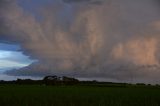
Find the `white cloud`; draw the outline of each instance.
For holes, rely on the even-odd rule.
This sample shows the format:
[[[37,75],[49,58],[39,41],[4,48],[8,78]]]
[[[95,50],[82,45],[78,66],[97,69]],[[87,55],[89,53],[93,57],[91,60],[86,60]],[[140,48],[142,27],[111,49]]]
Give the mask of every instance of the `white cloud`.
[[[8,51],[0,50],[0,69],[4,71],[6,70],[15,69],[21,68],[27,66],[33,62],[33,61],[28,58],[28,57],[23,55],[22,53],[13,51]]]

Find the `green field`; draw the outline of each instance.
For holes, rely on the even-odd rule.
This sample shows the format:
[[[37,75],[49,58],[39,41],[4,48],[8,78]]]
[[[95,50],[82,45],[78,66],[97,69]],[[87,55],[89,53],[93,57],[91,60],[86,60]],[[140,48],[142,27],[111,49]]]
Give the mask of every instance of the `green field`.
[[[85,86],[50,86],[30,85],[0,85],[0,106],[160,106],[160,89],[156,88],[152,88],[134,87],[105,87]]]

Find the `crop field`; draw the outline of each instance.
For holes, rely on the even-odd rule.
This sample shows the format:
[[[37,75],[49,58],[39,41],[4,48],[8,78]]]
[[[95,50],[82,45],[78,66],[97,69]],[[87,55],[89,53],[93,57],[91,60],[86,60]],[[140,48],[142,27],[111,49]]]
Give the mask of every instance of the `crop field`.
[[[133,87],[111,87],[81,86],[51,86],[31,85],[0,85],[0,106],[160,106],[160,89],[158,88],[153,88]]]

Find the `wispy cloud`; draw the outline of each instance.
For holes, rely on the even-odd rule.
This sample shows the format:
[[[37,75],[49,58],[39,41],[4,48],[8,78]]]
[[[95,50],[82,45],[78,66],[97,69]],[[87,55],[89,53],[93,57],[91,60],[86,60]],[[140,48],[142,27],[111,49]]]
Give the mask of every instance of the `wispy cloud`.
[[[133,75],[136,80],[141,79],[144,81],[156,81],[158,78],[159,68],[159,36],[160,32],[159,28],[160,17],[159,12],[160,8],[156,0],[119,0],[121,1],[113,0],[103,0],[99,6],[95,5],[84,5],[84,3],[92,4],[98,2],[98,0],[83,0],[83,2],[78,0],[62,0],[64,1],[56,0],[51,5],[51,3],[40,8],[38,15],[41,17],[41,20],[37,20],[34,15],[23,10],[23,8],[18,5],[15,0],[8,0],[4,5],[4,0],[2,0],[0,4],[3,5],[0,9],[1,18],[0,19],[1,25],[0,36],[0,40],[12,42],[20,44],[24,53],[32,58],[40,60],[27,67],[18,70],[7,72],[16,75],[34,75],[32,76],[51,74],[68,75],[82,77],[98,77],[109,78],[129,81]],[[145,68],[149,66],[153,68]],[[151,72],[153,76],[150,76]]]

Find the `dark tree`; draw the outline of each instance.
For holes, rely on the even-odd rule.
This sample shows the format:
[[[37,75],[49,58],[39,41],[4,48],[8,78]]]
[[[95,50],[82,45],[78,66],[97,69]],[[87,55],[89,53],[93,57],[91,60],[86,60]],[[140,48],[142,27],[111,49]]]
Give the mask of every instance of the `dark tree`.
[[[46,78],[45,76],[43,80],[46,85],[56,85],[61,83],[60,77],[56,76],[46,76]]]
[[[78,79],[68,77],[64,76],[62,78],[64,84],[69,85],[77,84],[79,81]]]

